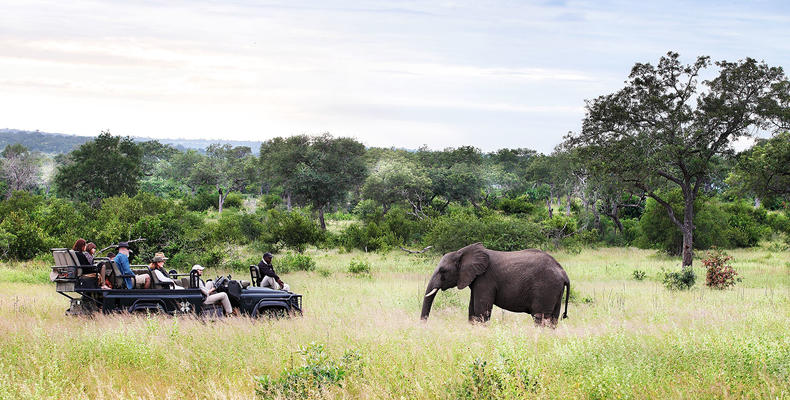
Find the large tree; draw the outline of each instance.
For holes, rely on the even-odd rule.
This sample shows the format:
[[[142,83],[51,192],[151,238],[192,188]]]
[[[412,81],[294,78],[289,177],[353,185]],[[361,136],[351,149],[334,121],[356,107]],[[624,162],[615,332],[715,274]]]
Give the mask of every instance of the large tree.
[[[397,154],[383,157],[371,168],[370,174],[366,179],[362,189],[362,197],[373,200],[381,204],[386,214],[391,205],[400,202],[407,202],[412,210],[412,215],[418,218],[424,218],[423,208],[428,202],[430,195],[431,181],[426,171],[415,163]]]
[[[326,229],[324,214],[326,207],[345,198],[351,189],[361,186],[367,174],[366,166],[363,157],[365,153],[365,146],[351,138],[335,138],[328,134],[317,136],[298,135],[286,138],[275,138],[264,142],[261,146],[260,160],[263,178],[283,187],[290,209],[290,203],[293,196],[303,204],[310,204],[318,211],[321,228]]]
[[[214,185],[218,192],[218,211],[222,213],[225,200],[231,191],[240,191],[256,181],[256,159],[252,154],[251,149],[246,146],[238,146],[234,147],[228,144],[212,144],[207,149],[207,156],[200,161],[193,170],[193,181],[202,181],[206,184]]]
[[[630,186],[643,192],[661,205],[683,236],[682,254],[684,267],[692,265],[694,202],[709,180],[715,157],[731,154],[731,141],[751,134],[753,129],[762,127],[764,106],[771,103],[772,87],[784,79],[783,70],[749,58],[736,62],[723,61],[712,63],[709,57],[700,57],[691,65],[682,64],[677,53],[669,52],[656,65],[639,63],[634,66],[623,89],[587,102],[585,118],[580,133],[566,136],[566,144],[578,148],[585,159]],[[680,188],[684,202],[682,215],[677,215],[660,190],[672,186]],[[714,65],[718,69],[717,73],[706,70]],[[700,81],[703,74],[713,79]]]
[[[35,156],[24,146],[20,144],[13,144],[6,146],[2,153],[2,160],[0,160],[0,169],[3,178],[8,186],[8,191],[7,196],[10,196],[13,191],[27,190],[35,186],[38,176],[39,170],[39,166]]]
[[[141,164],[142,158],[142,149],[128,137],[113,136],[109,131],[103,131],[97,138],[84,144],[67,155],[64,163],[59,167],[55,177],[55,185],[59,195],[82,201],[87,201],[98,207],[99,201],[103,198],[125,194],[132,196],[137,192],[140,178],[142,174]]]

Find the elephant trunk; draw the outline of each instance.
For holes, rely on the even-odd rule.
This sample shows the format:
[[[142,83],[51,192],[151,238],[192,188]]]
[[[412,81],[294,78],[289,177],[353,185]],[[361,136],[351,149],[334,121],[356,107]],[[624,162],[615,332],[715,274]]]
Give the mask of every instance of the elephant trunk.
[[[434,300],[437,293],[439,289],[438,285],[434,284],[434,279],[431,279],[427,288],[425,295],[423,299],[423,303],[421,315],[421,320],[427,320]]]

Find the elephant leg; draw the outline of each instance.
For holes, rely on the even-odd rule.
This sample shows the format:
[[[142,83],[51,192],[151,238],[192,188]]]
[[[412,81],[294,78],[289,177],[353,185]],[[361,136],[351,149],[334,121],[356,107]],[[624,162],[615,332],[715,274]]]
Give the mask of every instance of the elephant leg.
[[[493,301],[487,301],[484,299],[480,299],[481,296],[476,296],[474,303],[474,311],[473,320],[481,322],[485,322],[489,321],[491,316],[493,305]]]
[[[469,322],[474,322],[475,320],[474,305],[475,294],[473,290],[471,292],[468,309],[468,318]]]
[[[534,313],[532,315],[535,326],[541,327],[544,323],[544,314],[542,313]]]

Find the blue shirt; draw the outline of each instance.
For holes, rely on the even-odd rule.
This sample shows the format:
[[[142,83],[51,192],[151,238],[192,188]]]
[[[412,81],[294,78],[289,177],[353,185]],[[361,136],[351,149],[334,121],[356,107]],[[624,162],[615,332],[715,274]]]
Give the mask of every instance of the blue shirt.
[[[131,275],[134,273],[131,269],[129,258],[123,253],[118,253],[114,259],[115,262],[118,266],[122,274],[127,275]],[[133,282],[131,278],[124,278],[125,283],[128,289],[133,289]]]

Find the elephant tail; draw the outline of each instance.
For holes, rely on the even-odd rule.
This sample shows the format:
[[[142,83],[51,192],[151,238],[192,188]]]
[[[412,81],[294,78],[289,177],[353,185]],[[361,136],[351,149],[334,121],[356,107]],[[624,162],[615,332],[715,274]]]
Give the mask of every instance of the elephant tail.
[[[568,308],[568,304],[570,292],[570,282],[568,281],[566,281],[564,285],[567,287],[566,294],[565,310],[562,316],[563,319],[565,319],[569,316],[567,314]]]

